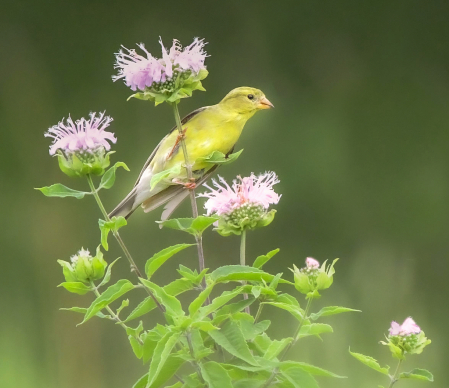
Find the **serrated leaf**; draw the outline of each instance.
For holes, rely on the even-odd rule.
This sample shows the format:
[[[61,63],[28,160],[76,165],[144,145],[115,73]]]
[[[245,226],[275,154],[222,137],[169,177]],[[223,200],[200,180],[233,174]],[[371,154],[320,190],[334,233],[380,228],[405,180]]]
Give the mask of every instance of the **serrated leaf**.
[[[304,311],[298,306],[290,304],[285,303],[273,302],[263,302],[263,304],[271,305],[278,308],[285,310],[291,313],[297,320],[301,322],[303,320],[304,316]]]
[[[42,192],[45,196],[50,197],[62,197],[60,198],[69,197],[73,197],[78,199],[82,199],[86,195],[90,195],[90,192],[85,192],[72,189],[58,183],[53,185],[35,189]]]
[[[225,368],[224,368],[219,364],[213,361],[210,361],[200,365],[201,371],[202,376],[209,388],[233,388],[232,382],[230,377],[228,373]]]
[[[234,321],[228,321],[222,326],[221,330],[212,331],[208,333],[218,345],[222,347],[228,352],[233,355],[241,359],[249,364],[254,366],[258,366],[258,364],[251,353],[246,342],[241,329]]]
[[[243,149],[227,156],[219,151],[215,151],[205,157],[200,157],[195,160],[195,164],[202,164],[223,165],[229,164],[235,161],[240,155],[243,151]]]
[[[279,341],[277,340],[273,340],[269,345],[263,357],[268,360],[272,360],[278,356],[284,349],[285,347],[293,341],[293,338],[289,337],[283,339]]]
[[[60,310],[69,311],[71,311],[83,314],[83,315],[87,312],[87,308],[73,307],[71,308],[60,308]],[[100,312],[99,312],[95,315],[98,316],[100,318],[104,318],[113,319],[109,316],[111,315],[106,315]]]
[[[110,221],[105,221],[101,219],[98,220],[99,227],[101,232],[101,244],[107,252],[108,248],[108,240],[107,242],[109,232],[111,231],[115,232],[117,231],[122,227],[127,225],[127,222],[125,218],[121,216],[115,217],[117,216],[113,216]]]
[[[285,361],[280,364],[280,368],[281,370],[290,368],[292,367],[296,367],[300,368],[304,370],[312,375],[328,377],[339,378],[346,378],[345,376],[341,376],[334,373],[318,367],[303,362]]]
[[[400,374],[400,378],[405,379],[413,379],[427,381],[433,382],[434,380],[433,374],[429,371],[424,369],[416,368],[408,372],[404,372]]]
[[[216,312],[216,318],[221,316],[233,314],[243,310],[244,309],[248,306],[249,306],[253,303],[254,303],[255,299],[251,297],[248,298],[241,301],[227,305],[224,306]]]
[[[178,341],[181,335],[181,332],[168,332],[157,344],[153,354],[152,360],[150,366],[146,388],[150,388],[156,380],[170,355],[172,350]]]
[[[177,298],[173,296],[168,294],[163,288],[148,280],[140,278],[141,282],[147,287],[151,290],[154,296],[158,301],[160,303],[166,308],[166,313],[173,317],[180,317],[185,315],[180,302]]]
[[[213,271],[209,276],[212,281],[216,283],[230,281],[264,281],[268,283],[272,281],[275,276],[267,273],[259,269],[253,267],[237,265],[229,265],[227,266],[223,266]],[[281,279],[280,282],[284,283],[293,284],[293,283]]]
[[[189,310],[190,316],[193,316],[199,309],[202,306],[209,296],[211,292],[214,287],[214,284],[211,284],[199,294],[199,296],[193,300],[189,306]]]
[[[298,339],[309,336],[313,335],[318,336],[323,333],[329,333],[333,332],[333,330],[331,326],[326,324],[316,323],[308,325],[303,325],[300,330],[298,335]]]
[[[199,315],[198,319],[201,319],[216,311],[216,310],[241,293],[243,288],[239,287],[231,291],[227,291],[223,292],[220,296],[217,297],[208,305],[200,308],[199,312],[198,316]]]
[[[88,309],[85,316],[83,320],[79,325],[84,323],[94,316],[98,312],[100,311],[111,303],[125,294],[134,288],[134,286],[129,280],[125,279],[121,279],[115,284],[109,287],[98,297],[94,301]]]
[[[91,291],[92,291],[92,287],[88,286],[81,282],[64,282],[60,284],[59,283],[58,287],[64,287],[67,291],[81,295],[83,295]]]
[[[165,180],[167,184],[171,183],[171,180],[175,177],[179,176],[180,175],[182,166],[178,164],[171,168],[158,173],[152,176],[150,183],[150,189],[153,190],[158,183],[164,180]]]
[[[382,368],[379,364],[374,358],[359,353],[351,352],[349,349],[349,353],[355,358],[372,369],[373,369],[385,375],[389,375],[389,366]]]
[[[194,284],[190,280],[184,279],[178,279],[174,281],[163,287],[164,291],[169,295],[176,296],[182,293],[194,289]],[[138,318],[152,310],[157,307],[153,299],[149,296],[136,307],[131,313],[124,321],[125,323],[134,319]]]
[[[292,367],[281,371],[282,376],[283,376],[296,388],[319,388],[317,383],[313,376],[301,368],[296,367]]]
[[[130,171],[126,164],[122,162],[116,162],[115,165],[108,169],[102,177],[100,183],[98,190],[103,189],[109,189],[114,185],[116,176],[116,172],[117,168],[122,167],[127,171]]]
[[[244,379],[240,379],[234,382],[234,388],[261,388],[267,382],[264,380]],[[278,385],[275,386],[278,387]]]
[[[258,335],[266,331],[270,325],[272,323],[268,320],[264,320],[255,324],[251,321],[241,319],[239,322],[241,328],[245,339],[247,341],[251,341]]]
[[[265,255],[258,256],[254,262],[253,265],[253,267],[258,268],[262,268],[264,264],[265,264],[275,255],[281,250],[279,248],[269,252]]]
[[[128,338],[130,342],[132,348],[135,355],[138,359],[141,359],[143,354],[143,346],[138,342],[136,338],[131,335],[129,335]]]
[[[176,244],[178,245],[171,246],[162,250],[155,254],[149,259],[147,261],[145,267],[145,272],[149,280],[153,274],[170,258],[177,253],[191,246],[193,246],[196,244]]]
[[[312,320],[316,320],[322,316],[326,316],[338,314],[346,312],[361,312],[360,310],[356,310],[354,309],[336,306],[329,306],[321,309],[318,313],[314,313],[310,314],[310,319]]]
[[[109,265],[107,269],[104,277],[100,284],[99,284],[97,288],[99,288],[107,284],[110,281],[112,266],[120,259],[118,258],[115,260],[110,264]]]
[[[163,221],[156,221],[162,226],[177,230],[183,231],[195,236],[199,236],[209,227],[219,219],[215,216],[199,216],[196,218],[185,218],[171,219]]]

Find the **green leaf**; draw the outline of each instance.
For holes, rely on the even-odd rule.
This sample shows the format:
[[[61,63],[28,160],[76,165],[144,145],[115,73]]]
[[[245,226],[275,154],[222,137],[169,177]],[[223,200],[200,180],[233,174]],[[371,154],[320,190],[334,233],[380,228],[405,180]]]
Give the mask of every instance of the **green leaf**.
[[[285,303],[273,302],[263,302],[263,304],[266,304],[271,305],[278,308],[283,309],[291,313],[298,321],[302,321],[304,317],[304,311],[298,306],[290,304]]]
[[[265,264],[275,255],[280,251],[279,247],[278,249],[273,250],[266,254],[267,255],[262,255],[256,258],[256,259],[253,264],[253,267],[258,268],[262,268],[264,264]]]
[[[168,183],[171,183],[171,179],[180,175],[182,165],[178,164],[173,167],[167,170],[165,170],[156,174],[152,176],[150,183],[150,190],[154,189],[155,186],[160,182],[164,180]]]
[[[328,377],[339,378],[346,378],[345,376],[341,376],[334,373],[318,367],[303,362],[285,361],[281,363],[280,368],[281,370],[286,369],[293,367],[297,367],[302,369],[312,375]]]
[[[349,349],[349,353],[358,360],[372,369],[381,373],[385,375],[389,375],[389,365],[384,368],[381,367],[378,362],[374,358],[359,353],[351,352]]]
[[[143,346],[138,342],[136,338],[130,335],[129,334],[128,338],[130,342],[132,348],[135,355],[138,359],[141,359],[143,355]]]
[[[109,265],[107,269],[104,277],[100,284],[99,284],[97,288],[99,288],[107,284],[110,281],[112,266],[120,259],[118,258],[115,260],[110,264]]]
[[[230,377],[227,371],[218,363],[213,361],[210,361],[200,365],[202,377],[203,377],[209,388],[234,388]]]
[[[199,296],[194,300],[192,302],[189,306],[189,310],[190,316],[193,316],[199,309],[202,306],[209,296],[215,284],[211,284],[199,294]]]
[[[126,164],[122,162],[117,162],[116,164],[106,171],[104,175],[102,176],[100,184],[98,188],[98,190],[103,189],[109,189],[114,185],[115,181],[115,176],[117,168],[122,167],[127,171],[130,171]]]
[[[231,154],[226,157],[226,155],[218,151],[213,152],[207,156],[198,158],[195,160],[195,164],[203,164],[222,165],[229,164],[235,161],[240,155],[243,151],[243,149],[235,153]]]
[[[209,276],[212,281],[216,283],[230,281],[260,281],[271,282],[275,276],[267,273],[259,269],[253,267],[237,265],[230,265],[226,266],[223,266],[213,271]],[[294,284],[282,279],[279,281],[283,283]]]
[[[241,311],[247,307],[254,303],[255,299],[251,297],[248,298],[238,302],[223,306],[221,309],[216,312],[216,317],[231,315],[240,311]]]
[[[116,232],[117,231],[122,227],[127,225],[127,222],[125,218],[121,216],[117,217],[115,216],[111,218],[111,221],[105,221],[101,219],[98,220],[99,226],[101,233],[101,243],[105,250],[108,250],[108,240],[107,242],[109,232],[112,231]]]
[[[157,344],[155,349],[153,355],[148,375],[148,381],[146,387],[151,387],[158,377],[166,362],[169,357],[172,350],[178,341],[181,334],[180,332],[168,332]]]
[[[55,184],[53,185],[35,189],[42,192],[45,196],[50,197],[74,197],[78,199],[82,199],[85,195],[89,195],[92,193],[88,192],[78,191],[67,187],[61,184]]]
[[[83,315],[87,312],[87,308],[73,307],[71,308],[60,308],[60,310],[69,311],[71,311],[83,314]],[[104,318],[113,319],[109,316],[111,315],[106,315],[100,312],[99,312],[95,315],[98,316],[100,318]]]
[[[400,374],[400,378],[407,379],[413,379],[427,381],[433,382],[434,380],[433,374],[427,370],[423,369],[416,368],[408,372],[404,372]]]
[[[314,313],[310,314],[310,319],[312,320],[316,320],[321,317],[324,316],[339,314],[345,312],[361,312],[361,310],[357,310],[349,308],[342,307],[336,306],[329,306],[321,309],[318,313]]]
[[[243,287],[239,287],[231,291],[227,291],[223,292],[220,296],[217,297],[208,305],[200,308],[199,313],[199,315],[198,319],[201,319],[216,311],[219,308],[238,295],[242,292]]]
[[[185,218],[171,219],[163,221],[156,221],[162,226],[177,230],[183,231],[195,236],[201,236],[203,232],[215,222],[217,221],[219,217],[213,216],[210,217],[206,216],[199,216],[196,218]]]
[[[92,291],[92,287],[88,286],[81,282],[64,282],[60,284],[59,283],[58,287],[64,287],[67,291],[81,295],[83,295],[90,291]]]
[[[266,331],[270,325],[272,323],[268,320],[264,320],[255,324],[251,321],[245,320],[243,319],[239,321],[239,323],[241,328],[245,339],[247,341],[251,341],[258,335]]]
[[[281,371],[282,376],[283,376],[296,388],[319,388],[319,387],[315,379],[307,372],[303,369],[298,367],[292,367]]]
[[[288,344],[290,344],[293,340],[293,338],[289,337],[283,339],[279,341],[277,340],[273,340],[268,347],[263,357],[268,360],[272,360],[278,356]]]
[[[267,382],[264,380],[244,379],[240,379],[234,382],[234,388],[261,388]]]
[[[89,307],[83,320],[79,325],[84,323],[94,316],[98,312],[100,311],[111,303],[119,298],[134,288],[134,286],[129,280],[125,279],[121,279],[115,284],[109,287],[98,297],[95,300]]]
[[[305,325],[302,326],[300,330],[298,335],[298,339],[309,336],[314,335],[319,337],[320,334],[325,333],[329,333],[333,332],[333,330],[331,326],[326,324],[316,323],[315,324]]]
[[[183,250],[188,247],[196,245],[194,244],[178,244],[173,246],[166,248],[155,254],[151,258],[147,260],[145,267],[145,272],[149,280],[157,270],[162,265],[170,258],[177,253]]]
[[[153,294],[160,304],[161,303],[165,308],[168,314],[173,317],[180,317],[185,315],[180,302],[178,299],[171,295],[170,295],[161,287],[152,282],[142,278],[140,278],[141,282],[152,291]]]
[[[169,295],[176,296],[180,294],[193,289],[194,287],[193,283],[189,280],[185,279],[178,279],[174,281],[163,287],[164,291]],[[125,323],[134,319],[138,318],[152,310],[157,307],[153,299],[149,296],[136,307],[131,313],[124,321]]]
[[[257,362],[254,358],[249,349],[241,329],[235,322],[231,321],[227,321],[220,330],[210,331],[209,334],[217,344],[224,348],[228,352],[233,355],[245,361],[249,364],[254,366],[258,366]]]

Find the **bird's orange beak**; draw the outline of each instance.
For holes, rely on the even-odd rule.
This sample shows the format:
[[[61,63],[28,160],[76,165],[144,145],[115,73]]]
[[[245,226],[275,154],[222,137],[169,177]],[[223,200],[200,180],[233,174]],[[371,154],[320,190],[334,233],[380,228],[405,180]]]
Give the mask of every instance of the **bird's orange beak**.
[[[260,109],[267,109],[274,108],[274,105],[265,97],[263,97],[259,102],[259,103],[257,107]]]

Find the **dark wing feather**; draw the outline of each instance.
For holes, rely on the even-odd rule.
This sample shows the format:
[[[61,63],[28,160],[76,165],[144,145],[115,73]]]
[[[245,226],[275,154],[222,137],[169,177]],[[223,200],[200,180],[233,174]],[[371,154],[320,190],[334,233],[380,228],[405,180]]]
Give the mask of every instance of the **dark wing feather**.
[[[177,129],[175,125],[169,132],[160,142],[153,151],[145,163],[139,175],[135,184],[134,183],[134,187],[136,187],[140,180],[144,172],[152,161],[160,146],[163,142],[171,133]],[[199,113],[208,108],[209,107],[203,107],[195,110],[190,113],[181,120],[181,124],[183,125],[189,121],[195,116]]]

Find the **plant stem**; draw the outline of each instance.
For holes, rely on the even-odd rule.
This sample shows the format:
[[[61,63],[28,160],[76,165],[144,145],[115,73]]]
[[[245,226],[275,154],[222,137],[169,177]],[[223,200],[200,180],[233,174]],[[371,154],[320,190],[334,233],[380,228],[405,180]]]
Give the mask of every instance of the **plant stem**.
[[[191,356],[194,360],[193,362],[194,362],[196,369],[197,374],[201,382],[204,384],[205,382],[202,376],[201,372],[201,368],[199,363],[195,358],[195,356],[193,347],[191,339],[191,334],[189,331],[187,334],[186,332],[186,337],[189,349]]]
[[[298,340],[298,336],[301,328],[304,322],[308,317],[308,314],[311,306],[312,300],[312,298],[310,298],[307,303],[306,308],[304,312],[304,315],[297,328],[294,335],[293,340],[285,349],[283,353],[280,358],[280,362],[284,361],[285,358],[290,349],[295,345]],[[267,381],[262,387],[262,388],[266,388],[270,386],[275,377],[279,371],[279,367],[276,367],[270,377]]]
[[[143,277],[140,271],[134,261],[130,253],[119,234],[118,231],[111,231],[116,239],[129,262],[131,267],[131,271],[136,273],[139,279]],[[88,183],[92,193],[106,221],[109,222],[111,221],[105,208],[98,194],[98,190],[96,189],[91,177],[90,173],[87,177]],[[143,285],[148,294],[150,295],[156,304],[162,312],[165,312],[165,308],[160,304],[153,294],[148,288]]]
[[[173,107],[175,119],[179,135],[181,147],[182,147],[187,175],[188,179],[190,183],[194,183],[195,179],[192,172],[192,166],[189,159],[187,148],[185,140],[178,108],[176,103],[174,102]],[[199,261],[199,272],[203,271],[205,267],[205,263],[204,254],[202,243],[202,236],[195,236],[197,246]],[[193,189],[189,189],[193,218],[198,218],[198,209],[196,201],[195,190]],[[205,279],[203,277],[203,287],[206,287]]]
[[[257,322],[260,316],[263,309],[264,304],[260,303],[259,302],[259,306],[255,317],[254,323],[258,323]]]
[[[245,266],[246,258],[246,229],[243,229],[241,235],[240,254],[240,264],[241,266]],[[245,308],[245,312],[250,315],[250,308],[251,307],[247,306]],[[243,296],[244,300],[248,300],[248,294],[244,293]],[[246,281],[242,281],[242,285],[246,285]]]
[[[390,382],[389,388],[393,387],[394,384],[399,380],[398,378],[400,367],[403,361],[404,360],[399,360],[397,367],[393,376],[390,376],[391,381]]]

